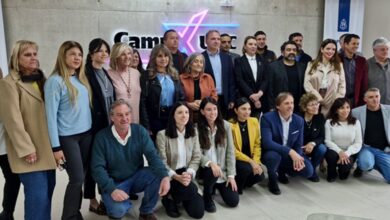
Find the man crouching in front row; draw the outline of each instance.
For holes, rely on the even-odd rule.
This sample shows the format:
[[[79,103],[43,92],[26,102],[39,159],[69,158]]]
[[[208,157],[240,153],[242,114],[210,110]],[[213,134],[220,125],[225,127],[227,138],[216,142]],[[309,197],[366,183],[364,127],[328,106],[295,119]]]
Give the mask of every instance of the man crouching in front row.
[[[142,126],[135,124],[131,124],[131,110],[128,103],[121,99],[114,102],[110,109],[110,117],[113,125],[102,130],[95,137],[94,144],[92,150],[91,168],[93,177],[102,191],[102,198],[107,210],[107,213],[110,219],[120,219],[128,212],[132,205],[129,201],[129,194],[144,192],[144,195],[140,209],[139,220],[152,220],[157,219],[153,212],[154,207],[158,201],[158,197],[166,195],[170,188],[170,182],[167,171],[157,152],[147,131]],[[144,167],[143,154],[146,158],[150,167]]]

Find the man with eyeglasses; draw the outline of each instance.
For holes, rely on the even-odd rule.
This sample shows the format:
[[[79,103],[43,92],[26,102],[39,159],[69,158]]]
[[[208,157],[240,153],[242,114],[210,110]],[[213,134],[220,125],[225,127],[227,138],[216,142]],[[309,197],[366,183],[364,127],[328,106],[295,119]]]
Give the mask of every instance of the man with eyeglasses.
[[[372,45],[373,49],[374,56],[368,59],[368,84],[369,88],[375,87],[379,89],[381,97],[380,103],[390,105],[390,85],[389,87],[390,79],[390,71],[389,64],[390,59],[388,54],[389,42],[386,38],[381,37],[375,40]]]

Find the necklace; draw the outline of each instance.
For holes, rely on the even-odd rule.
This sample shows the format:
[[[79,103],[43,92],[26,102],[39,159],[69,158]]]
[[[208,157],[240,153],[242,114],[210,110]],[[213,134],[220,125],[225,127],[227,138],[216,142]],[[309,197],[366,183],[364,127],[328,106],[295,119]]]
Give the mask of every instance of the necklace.
[[[130,73],[128,70],[127,74],[128,72],[128,84],[126,83],[122,75],[123,74],[119,74],[120,77],[127,90],[128,98],[131,98],[131,90]]]
[[[245,132],[247,127],[247,123],[245,122],[243,123],[239,122],[239,126],[242,132]]]
[[[310,129],[312,124],[312,120],[308,121],[305,120],[305,122],[309,129]]]

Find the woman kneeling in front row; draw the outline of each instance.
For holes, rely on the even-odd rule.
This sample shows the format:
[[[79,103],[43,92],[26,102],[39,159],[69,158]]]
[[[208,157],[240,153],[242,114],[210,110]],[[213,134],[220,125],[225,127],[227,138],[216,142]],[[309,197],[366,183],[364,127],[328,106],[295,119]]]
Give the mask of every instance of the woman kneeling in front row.
[[[197,127],[199,136],[199,140],[203,155],[201,161],[200,175],[203,180],[203,197],[206,211],[215,213],[216,209],[212,196],[214,189],[218,189],[224,202],[230,207],[237,207],[239,200],[239,196],[237,191],[237,187],[235,179],[236,172],[235,163],[236,163],[232,136],[230,124],[226,121],[224,121],[218,107],[218,102],[214,99],[210,97],[206,97],[201,101],[200,108],[200,114],[198,118],[198,123]]]
[[[166,210],[167,215],[176,219],[180,215],[176,204],[182,202],[187,214],[191,217],[198,219],[202,218],[204,214],[204,203],[202,198],[198,191],[197,187],[193,181],[195,177],[196,172],[199,167],[201,157],[198,136],[194,127],[189,121],[189,109],[184,102],[178,102],[173,107],[168,117],[167,129],[158,132],[156,142],[161,158],[167,167],[169,176],[172,178],[171,183],[171,188],[169,192],[169,195],[162,198],[162,203]]]

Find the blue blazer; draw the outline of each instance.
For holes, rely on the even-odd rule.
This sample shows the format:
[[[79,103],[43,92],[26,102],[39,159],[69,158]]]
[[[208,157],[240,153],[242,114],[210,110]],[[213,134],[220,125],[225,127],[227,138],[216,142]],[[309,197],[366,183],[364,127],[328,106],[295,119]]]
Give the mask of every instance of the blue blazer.
[[[235,84],[234,73],[233,64],[230,56],[227,54],[220,52],[219,55],[220,55],[222,71],[221,76],[222,74],[222,93],[224,97],[224,102],[226,106],[227,106],[229,102],[234,102],[235,100],[235,95],[236,91]],[[205,59],[205,68],[204,72],[209,74],[213,77],[214,83],[216,83],[214,74],[213,70],[208,53],[206,51],[202,52],[202,53]]]
[[[266,151],[275,151],[283,155],[287,156],[290,150],[293,149],[299,154],[303,156],[303,152],[302,148],[303,144],[304,120],[299,116],[295,114],[292,115],[292,120],[289,127],[289,132],[287,144],[284,147],[283,142],[283,136],[282,123],[279,115],[277,111],[265,113],[261,119],[262,149]]]

